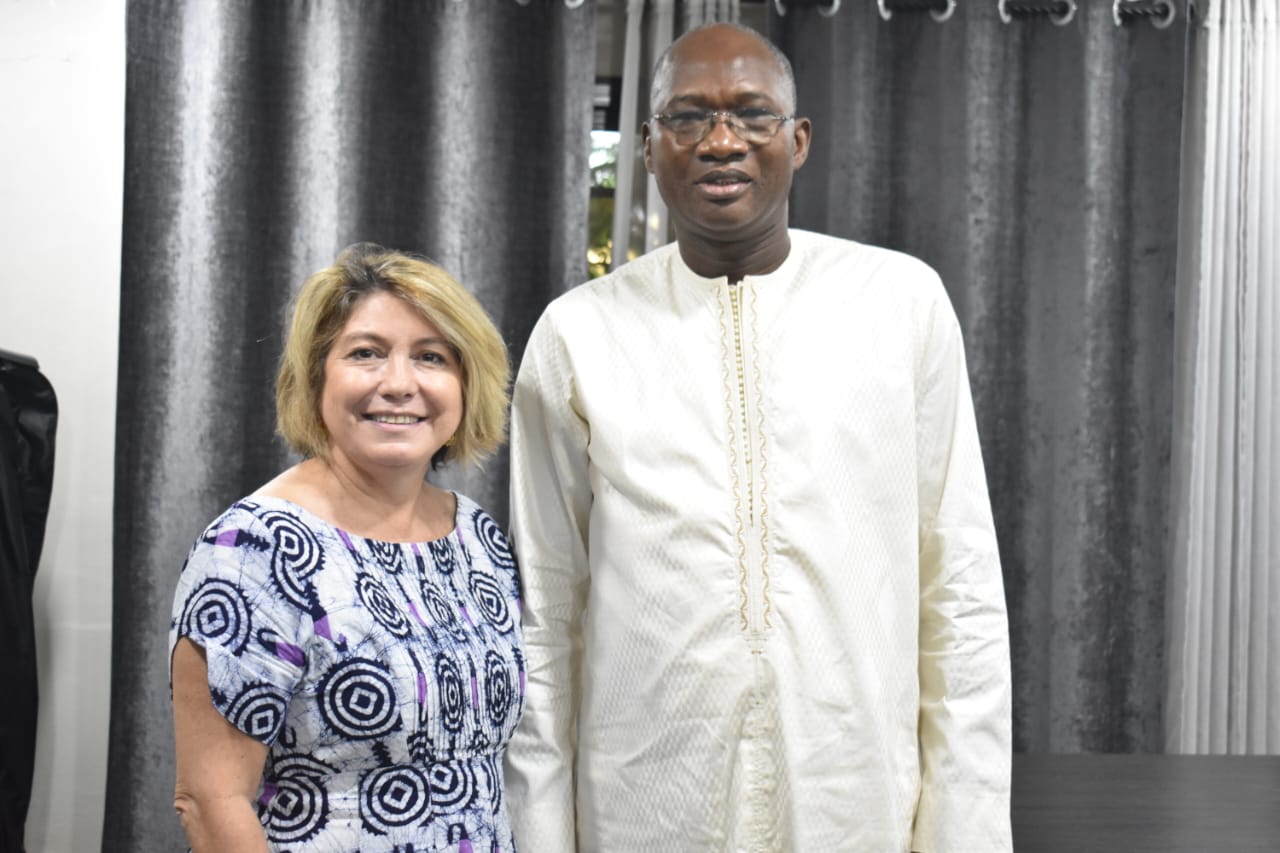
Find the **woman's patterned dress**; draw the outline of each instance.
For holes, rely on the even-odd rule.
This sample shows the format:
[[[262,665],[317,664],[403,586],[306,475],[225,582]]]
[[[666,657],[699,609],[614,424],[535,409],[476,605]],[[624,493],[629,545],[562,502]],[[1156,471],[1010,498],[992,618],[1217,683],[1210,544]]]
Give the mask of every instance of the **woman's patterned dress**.
[[[256,497],[240,500],[208,527],[192,549],[179,578],[170,630],[170,649],[183,636],[205,649],[214,706],[237,728],[270,747],[257,806],[271,849],[278,851],[510,853],[515,850],[503,797],[502,756],[522,712],[525,686],[517,568],[503,532],[485,510],[459,494],[455,529],[443,538],[423,543],[389,543],[350,535],[284,499]]]

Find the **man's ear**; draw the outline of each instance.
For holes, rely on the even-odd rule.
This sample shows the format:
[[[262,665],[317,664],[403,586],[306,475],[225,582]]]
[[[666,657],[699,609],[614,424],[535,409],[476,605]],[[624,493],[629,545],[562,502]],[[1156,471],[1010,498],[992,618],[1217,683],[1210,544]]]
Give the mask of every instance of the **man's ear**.
[[[793,169],[799,169],[805,162],[808,156],[812,130],[810,119],[798,117],[794,119],[793,137],[794,141],[794,150],[792,159]]]
[[[643,157],[645,167],[648,173],[653,174],[654,171],[652,162],[651,145],[651,135],[648,121],[642,123],[641,130]]]

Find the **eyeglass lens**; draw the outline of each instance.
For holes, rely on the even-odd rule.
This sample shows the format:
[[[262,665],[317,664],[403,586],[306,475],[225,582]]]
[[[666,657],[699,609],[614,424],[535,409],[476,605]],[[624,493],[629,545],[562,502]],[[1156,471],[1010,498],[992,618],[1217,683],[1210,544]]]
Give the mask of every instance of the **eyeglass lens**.
[[[686,145],[698,143],[710,133],[716,122],[724,122],[741,139],[750,144],[761,144],[770,141],[785,119],[769,114],[758,114],[742,115],[721,111],[700,113],[681,113],[665,118],[665,123],[680,144]]]

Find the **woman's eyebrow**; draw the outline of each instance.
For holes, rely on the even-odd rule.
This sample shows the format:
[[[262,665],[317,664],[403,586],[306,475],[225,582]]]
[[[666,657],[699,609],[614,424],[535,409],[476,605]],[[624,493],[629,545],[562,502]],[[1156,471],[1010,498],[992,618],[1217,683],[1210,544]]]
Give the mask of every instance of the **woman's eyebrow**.
[[[338,342],[349,345],[364,342],[369,342],[387,346],[388,340],[377,332],[365,330],[352,330],[340,336]],[[417,347],[433,345],[447,347],[451,346],[448,340],[440,336],[433,335],[424,337],[413,341],[412,346]]]

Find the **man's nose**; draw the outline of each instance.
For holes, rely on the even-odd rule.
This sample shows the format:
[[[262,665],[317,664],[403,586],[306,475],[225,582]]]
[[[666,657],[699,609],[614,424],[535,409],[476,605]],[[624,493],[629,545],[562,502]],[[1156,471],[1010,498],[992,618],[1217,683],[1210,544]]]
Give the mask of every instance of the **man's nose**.
[[[716,152],[724,151],[735,152],[744,150],[749,146],[738,134],[732,123],[734,119],[727,115],[718,113],[711,116],[711,125],[700,146]]]

